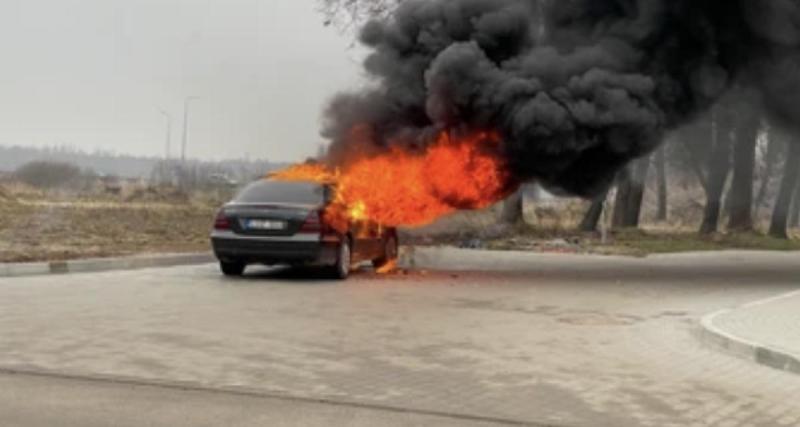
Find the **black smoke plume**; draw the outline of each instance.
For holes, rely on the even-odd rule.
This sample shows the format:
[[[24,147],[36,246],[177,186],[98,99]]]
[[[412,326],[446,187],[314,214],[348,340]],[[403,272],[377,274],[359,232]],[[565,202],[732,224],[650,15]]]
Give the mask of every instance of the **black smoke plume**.
[[[796,0],[485,0],[409,0],[386,20],[369,22],[361,31],[360,41],[372,51],[363,64],[373,83],[367,90],[337,96],[328,110],[325,135],[331,139],[330,161],[342,161],[354,148],[353,129],[368,129],[370,149],[379,149],[395,143],[424,145],[430,134],[438,130],[494,130],[502,135],[504,156],[518,181],[537,180],[554,189],[589,197],[607,188],[620,168],[657,147],[667,132],[692,120],[734,87],[748,88],[758,94],[759,104],[774,119],[788,126],[800,124],[800,49],[800,3]]]

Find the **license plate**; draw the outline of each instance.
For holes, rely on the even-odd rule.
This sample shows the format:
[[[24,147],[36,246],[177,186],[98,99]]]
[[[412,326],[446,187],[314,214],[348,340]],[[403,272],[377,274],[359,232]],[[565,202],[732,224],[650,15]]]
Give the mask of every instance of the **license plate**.
[[[267,220],[255,219],[251,219],[246,222],[246,228],[250,230],[257,230],[272,231],[285,230],[287,227],[287,223],[284,221]]]

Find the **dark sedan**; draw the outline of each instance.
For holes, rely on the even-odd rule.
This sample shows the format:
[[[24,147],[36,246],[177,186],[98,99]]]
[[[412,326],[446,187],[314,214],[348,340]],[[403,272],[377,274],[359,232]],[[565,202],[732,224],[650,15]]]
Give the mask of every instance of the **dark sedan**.
[[[377,224],[359,221],[351,223],[347,230],[336,231],[325,223],[324,213],[330,199],[331,187],[315,183],[262,180],[250,184],[220,210],[215,220],[211,238],[213,249],[223,273],[230,276],[241,276],[248,264],[307,266],[305,265],[327,267],[333,278],[346,279],[354,262],[371,261],[376,268],[380,268],[396,259],[398,251],[397,233],[395,229],[382,227]]]

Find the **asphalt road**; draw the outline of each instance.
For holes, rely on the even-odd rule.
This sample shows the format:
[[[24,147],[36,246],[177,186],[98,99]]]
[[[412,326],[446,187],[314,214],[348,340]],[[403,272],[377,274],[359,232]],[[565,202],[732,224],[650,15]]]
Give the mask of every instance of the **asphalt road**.
[[[421,271],[389,277],[362,272],[346,283],[309,279],[293,273],[262,271],[241,280],[222,279],[213,266],[185,267],[111,273],[0,279],[0,426],[75,425],[161,426],[230,425],[422,425],[695,426],[800,426],[800,376],[774,370],[723,354],[697,340],[697,320],[706,313],[799,288],[797,275],[786,273],[750,275],[725,273],[720,264],[705,275],[699,267],[690,275],[678,268],[657,268],[660,261],[644,261],[637,268],[627,261],[569,258],[552,263],[546,271],[474,273]],[[669,259],[660,266],[698,264],[696,255]]]
[[[61,427],[109,427],[175,426],[214,427],[285,426],[289,427],[372,426],[402,427],[423,426],[469,427],[494,426],[499,424],[457,416],[441,416],[409,411],[344,404],[317,402],[306,400],[264,396],[257,393],[222,392],[165,385],[159,386],[104,380],[100,381],[44,375],[0,374],[0,424],[6,427],[24,426]]]

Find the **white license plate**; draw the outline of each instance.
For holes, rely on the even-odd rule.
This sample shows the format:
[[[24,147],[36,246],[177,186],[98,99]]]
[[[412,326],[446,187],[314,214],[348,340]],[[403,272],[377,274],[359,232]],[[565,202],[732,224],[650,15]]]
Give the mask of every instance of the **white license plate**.
[[[254,230],[276,231],[280,230],[284,230],[287,228],[287,224],[285,221],[265,220],[256,219],[252,219],[247,221],[247,229]]]

